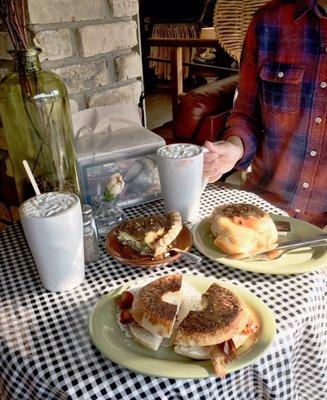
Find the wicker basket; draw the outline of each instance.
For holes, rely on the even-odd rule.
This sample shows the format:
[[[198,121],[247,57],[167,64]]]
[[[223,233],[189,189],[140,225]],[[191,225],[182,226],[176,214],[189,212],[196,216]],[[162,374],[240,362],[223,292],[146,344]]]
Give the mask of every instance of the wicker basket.
[[[240,60],[242,46],[245,34],[253,15],[258,8],[268,2],[268,0],[217,0],[214,12],[214,27],[217,39],[224,50],[232,57],[238,61]]]

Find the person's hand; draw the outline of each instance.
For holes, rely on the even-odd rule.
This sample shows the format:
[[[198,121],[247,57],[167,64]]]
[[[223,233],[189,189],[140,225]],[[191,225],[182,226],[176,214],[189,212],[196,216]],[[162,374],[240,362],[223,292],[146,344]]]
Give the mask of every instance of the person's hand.
[[[208,141],[206,141],[204,145],[210,152],[204,154],[204,163],[203,176],[208,179],[208,182],[211,183],[216,181],[225,173],[231,170],[240,159],[242,158],[244,150],[242,141],[237,137],[231,137],[226,141],[221,141],[213,143]]]

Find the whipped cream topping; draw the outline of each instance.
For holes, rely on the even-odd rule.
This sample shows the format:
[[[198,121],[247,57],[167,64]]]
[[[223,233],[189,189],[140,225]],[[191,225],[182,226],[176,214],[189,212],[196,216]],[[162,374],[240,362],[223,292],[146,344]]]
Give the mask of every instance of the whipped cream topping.
[[[200,150],[198,147],[191,144],[176,144],[172,145],[169,145],[164,147],[159,150],[158,154],[165,157],[170,158],[176,159],[177,158],[187,158],[192,157],[198,154],[199,154]]]
[[[27,200],[21,207],[21,212],[26,215],[29,215],[35,217],[47,217],[57,215],[70,208],[73,204],[77,202],[77,198],[72,194],[68,193],[51,192],[45,193]]]

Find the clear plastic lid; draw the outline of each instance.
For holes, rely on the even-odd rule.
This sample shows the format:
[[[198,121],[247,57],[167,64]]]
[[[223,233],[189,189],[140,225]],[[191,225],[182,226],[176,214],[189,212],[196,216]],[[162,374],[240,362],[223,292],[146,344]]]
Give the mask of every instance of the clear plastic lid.
[[[40,217],[40,218],[56,216],[65,212],[66,212],[76,204],[79,200],[77,196],[71,193],[65,192],[48,192],[37,196],[35,196],[25,201],[20,207],[20,215],[27,215],[33,217]]]

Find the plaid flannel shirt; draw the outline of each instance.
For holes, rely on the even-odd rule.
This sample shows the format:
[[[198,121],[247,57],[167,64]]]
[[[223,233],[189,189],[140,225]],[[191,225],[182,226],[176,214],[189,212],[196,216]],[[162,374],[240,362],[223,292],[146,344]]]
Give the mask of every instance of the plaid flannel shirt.
[[[236,167],[244,170],[251,162],[252,172],[248,174],[246,187],[260,189],[263,197],[290,212],[291,215],[300,214],[320,214],[327,223],[327,126],[326,122],[327,104],[327,17],[314,1],[306,0],[275,0],[260,8],[254,16],[246,34],[241,58],[238,96],[228,122],[224,139],[234,135],[240,137],[244,146],[244,155]]]

